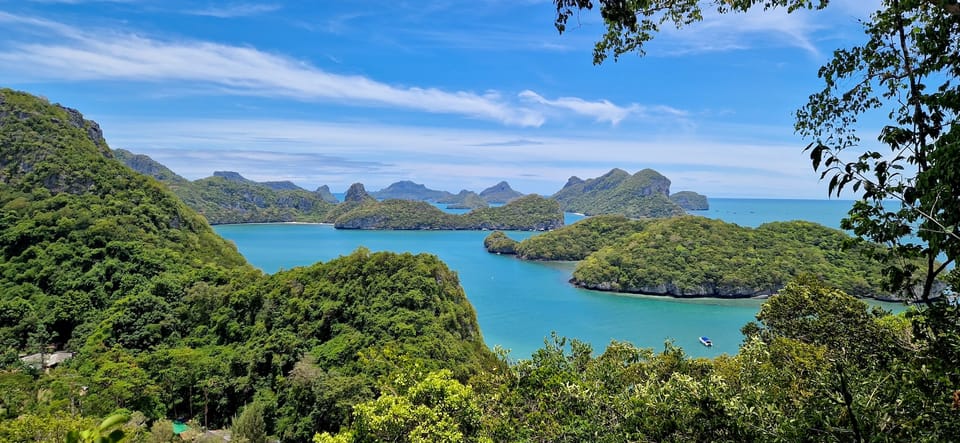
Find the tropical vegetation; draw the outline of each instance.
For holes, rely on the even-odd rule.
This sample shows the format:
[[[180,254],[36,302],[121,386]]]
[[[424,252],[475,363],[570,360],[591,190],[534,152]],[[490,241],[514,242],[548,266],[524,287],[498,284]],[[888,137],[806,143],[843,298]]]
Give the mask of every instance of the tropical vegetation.
[[[644,169],[632,175],[621,169],[616,168],[599,177],[582,180],[576,177],[571,177],[563,188],[551,197],[559,202],[563,211],[580,213],[588,215],[609,214],[618,214],[632,218],[665,217],[680,215],[685,213],[682,207],[670,199],[670,180],[652,169]]]
[[[381,202],[369,200],[355,205],[336,217],[333,225],[339,229],[447,230],[531,230],[542,231],[554,229],[563,225],[563,215],[557,202],[537,195],[531,194],[514,200],[502,206],[479,208],[464,214],[453,214],[447,213],[428,203],[420,201],[390,199]]]

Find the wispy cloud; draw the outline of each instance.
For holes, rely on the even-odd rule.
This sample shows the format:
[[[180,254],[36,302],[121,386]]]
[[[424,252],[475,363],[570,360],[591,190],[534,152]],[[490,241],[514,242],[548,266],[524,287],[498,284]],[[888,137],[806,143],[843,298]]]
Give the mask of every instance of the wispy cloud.
[[[789,143],[765,143],[745,140],[725,141],[710,137],[685,137],[677,135],[661,138],[601,132],[592,134],[535,136],[523,129],[499,131],[282,120],[181,120],[158,122],[100,119],[110,145],[153,156],[187,178],[208,177],[214,169],[231,169],[257,180],[290,180],[309,189],[326,183],[335,189],[345,189],[349,184],[360,180],[374,190],[399,180],[414,180],[437,189],[458,190],[463,188],[479,190],[505,178],[520,191],[552,194],[571,176],[596,177],[616,167],[634,171],[651,166],[671,178],[675,190],[689,189],[707,192],[712,196],[793,197],[822,197],[823,193],[797,145]],[[743,159],[749,157],[752,170],[745,173]]]
[[[687,112],[667,106],[645,106],[634,103],[627,106],[617,105],[607,100],[590,101],[575,97],[562,97],[552,100],[546,98],[530,90],[526,90],[519,93],[520,98],[545,106],[562,109],[593,118],[599,122],[608,122],[613,125],[617,125],[623,120],[631,115],[637,115],[650,118],[654,113],[658,117],[666,116],[673,118],[682,118],[687,116]]]
[[[744,50],[760,46],[785,46],[798,48],[817,58],[821,53],[814,43],[814,34],[825,25],[818,24],[815,13],[802,10],[788,14],[784,8],[780,8],[764,11],[758,7],[746,13],[734,13],[720,14],[712,10],[705,11],[703,21],[688,26],[683,29],[665,27],[663,31],[664,44],[654,51],[662,55],[685,55],[701,53]]]
[[[216,86],[221,93],[245,94],[313,101],[334,101],[352,105],[390,107],[456,115],[497,121],[515,126],[540,126],[546,121],[543,114],[526,106],[511,104],[495,91],[480,94],[468,91],[449,91],[428,87],[405,87],[390,85],[362,76],[331,73],[301,61],[251,48],[199,41],[163,41],[131,34],[102,32],[90,33],[59,23],[0,12],[0,23],[27,27],[29,31],[46,30],[58,37],[46,42],[30,43],[7,43],[0,53],[0,72],[17,72],[29,78],[42,78],[79,81],[87,80],[166,81],[185,81]]]
[[[192,15],[206,16],[220,18],[229,18],[253,16],[276,11],[282,8],[280,4],[243,3],[240,4],[233,4],[213,6],[202,9],[195,9],[185,10],[184,13]]]

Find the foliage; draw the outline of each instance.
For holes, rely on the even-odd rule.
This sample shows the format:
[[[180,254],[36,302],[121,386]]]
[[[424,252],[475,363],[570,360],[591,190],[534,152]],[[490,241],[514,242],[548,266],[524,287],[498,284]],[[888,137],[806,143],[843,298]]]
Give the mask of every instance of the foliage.
[[[207,223],[153,178],[137,174],[113,158],[96,125],[75,112],[22,93],[0,89],[0,291],[0,343],[5,367],[0,369],[0,441],[63,441],[70,430],[97,428],[93,417],[105,417],[122,407],[143,419],[123,427],[129,438],[143,438],[143,422],[182,416],[211,428],[223,427],[247,404],[263,405],[263,422],[287,441],[305,441],[318,431],[337,431],[355,404],[376,398],[379,377],[394,371],[399,360],[414,361],[431,370],[447,369],[464,381],[493,361],[482,340],[474,313],[455,274],[434,256],[361,252],[329,262],[267,276],[247,265],[234,246],[216,236]],[[76,351],[75,357],[46,373],[18,366],[18,351],[47,349],[48,344]]]
[[[130,419],[129,414],[123,413],[115,413],[104,419],[99,425],[94,428],[81,431],[71,431],[67,433],[66,440],[67,443],[119,443],[124,437],[125,433],[120,427]]]
[[[384,441],[407,442],[468,442],[491,441],[483,437],[481,429],[481,411],[475,394],[471,388],[454,379],[449,371],[443,370],[426,374],[398,374],[378,399],[355,405],[351,425],[333,436],[328,433],[318,434],[314,437],[314,442],[377,442]]]
[[[691,0],[645,0],[633,1],[611,0],[597,0],[596,4],[605,23],[606,31],[595,45],[593,59],[595,64],[601,64],[611,53],[617,60],[621,55],[634,52],[644,55],[644,47],[666,23],[680,28],[702,20],[706,5],[710,5],[721,13],[734,12],[745,12],[761,4],[764,10],[782,6],[792,11],[802,8],[822,8],[827,6],[829,0],[713,0],[709,1]],[[562,33],[566,30],[568,21],[581,10],[592,9],[595,5],[594,0],[554,0],[556,11],[555,27]]]
[[[512,255],[516,253],[516,248],[519,242],[510,238],[504,233],[501,231],[495,231],[484,239],[484,246],[489,253],[506,254]]]
[[[551,197],[560,202],[563,211],[582,213],[587,215],[606,214],[617,214],[632,218],[657,217],[667,217],[681,215],[685,213],[679,205],[669,199],[670,180],[651,169],[644,169],[632,175],[620,169],[614,169],[600,177],[582,180],[573,176],[563,188]]]
[[[647,219],[631,220],[619,215],[599,215],[580,220],[573,224],[556,230],[531,237],[521,242],[517,248],[517,253],[520,258],[532,260],[557,260],[576,261],[581,260],[604,247],[621,243],[625,237],[641,231],[653,221]]]
[[[207,224],[153,179],[138,175],[110,157],[103,140],[90,137],[94,124],[64,109],[10,90],[0,90],[0,172],[0,303],[0,343],[23,350],[32,334],[51,334],[47,343],[65,344],[72,339],[81,343],[84,337],[73,337],[76,330],[87,330],[100,322],[115,301],[130,294],[172,295],[184,286],[184,277],[204,267],[214,271],[241,266],[243,260],[234,247],[214,234]]]
[[[727,296],[740,297],[774,293],[793,277],[803,273],[812,273],[829,283],[858,296],[878,296],[887,294],[883,289],[880,263],[861,257],[861,251],[877,247],[863,242],[856,242],[842,232],[811,223],[798,221],[769,223],[753,229],[701,217],[688,216],[652,222],[641,232],[625,238],[586,257],[575,269],[573,279],[576,284],[596,289],[684,296]]]
[[[476,209],[489,207],[487,201],[472,191],[467,191],[463,190],[458,194],[446,200],[447,205],[447,209]]]
[[[260,183],[245,179],[237,173],[219,172],[214,176],[190,182],[144,154],[139,155],[123,150],[115,150],[115,157],[136,171],[153,177],[165,184],[190,207],[201,214],[212,224],[275,222],[320,222],[325,220],[325,215],[333,206],[336,199],[327,191],[309,192],[287,182]]]
[[[234,418],[231,427],[232,439],[240,443],[266,443],[267,439],[266,424],[264,416],[265,412],[265,406],[259,402],[256,401],[245,406],[239,416]]]
[[[912,0],[889,1],[865,23],[867,42],[857,47],[835,51],[833,59],[818,72],[825,84],[824,89],[810,96],[809,103],[797,112],[796,130],[812,141],[808,146],[814,169],[822,171],[821,179],[829,178],[829,192],[838,196],[849,186],[859,197],[842,226],[863,237],[892,246],[880,256],[885,260],[892,287],[915,289],[915,295],[925,300],[936,293],[935,280],[960,254],[960,177],[957,173],[960,162],[960,127],[956,124],[960,110],[960,87],[956,82],[960,67],[960,47],[956,44],[960,31],[960,12],[955,2],[935,2]],[[885,117],[886,122],[873,143],[862,140],[857,122],[878,115]],[[924,260],[919,266],[913,259],[918,257]]]
[[[380,202],[370,201],[354,204],[352,208],[336,218],[335,227],[339,229],[396,229],[419,230],[425,229],[470,230],[549,230],[563,225],[563,215],[557,202],[535,195],[529,195],[514,200],[504,206],[477,209],[465,214],[459,215],[446,213],[426,202],[405,200],[387,200]]]

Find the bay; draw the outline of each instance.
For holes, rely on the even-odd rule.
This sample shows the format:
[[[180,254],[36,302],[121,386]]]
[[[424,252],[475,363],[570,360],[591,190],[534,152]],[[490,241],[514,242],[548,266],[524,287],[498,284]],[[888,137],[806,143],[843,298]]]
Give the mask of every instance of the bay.
[[[547,263],[522,261],[513,257],[488,254],[481,244],[488,231],[377,231],[337,230],[329,225],[305,224],[216,225],[218,234],[236,243],[240,251],[252,264],[269,273],[332,259],[364,246],[370,250],[435,254],[457,272],[467,296],[475,308],[485,341],[491,348],[498,345],[511,351],[511,359],[528,358],[552,333],[589,342],[599,352],[612,340],[628,341],[638,346],[661,350],[668,339],[691,355],[707,357],[736,352],[742,340],[740,328],[755,317],[762,300],[677,299],[651,296],[622,295],[579,289],[567,283],[575,263]],[[755,226],[769,221],[806,219],[837,228],[850,202],[802,200],[711,199],[711,210],[694,213],[747,226]],[[706,349],[697,341],[700,335],[709,336],[715,345]],[[510,237],[521,240],[535,234],[528,232],[507,232]],[[583,217],[567,213],[567,223]]]

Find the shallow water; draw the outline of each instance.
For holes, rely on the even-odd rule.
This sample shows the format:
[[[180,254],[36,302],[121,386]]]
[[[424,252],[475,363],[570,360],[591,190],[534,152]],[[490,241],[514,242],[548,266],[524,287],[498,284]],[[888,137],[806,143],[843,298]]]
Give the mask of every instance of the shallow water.
[[[526,358],[554,332],[591,343],[599,352],[612,340],[629,341],[639,346],[662,349],[665,340],[672,340],[693,356],[712,356],[736,352],[742,340],[740,328],[754,317],[762,300],[678,299],[660,297],[621,295],[575,288],[568,283],[574,264],[529,262],[487,253],[481,244],[488,231],[379,231],[337,230],[329,225],[293,224],[252,224],[248,225],[222,225],[215,228],[223,237],[233,241],[252,264],[270,273],[346,255],[362,245],[371,250],[435,254],[457,272],[468,297],[475,308],[484,338],[490,347],[498,345],[510,350],[512,358]],[[775,220],[807,219],[836,227],[849,205],[848,201],[711,199],[711,210],[693,213],[749,226]],[[715,345],[706,349],[697,341],[700,335],[709,336]],[[513,239],[521,240],[534,234],[529,232],[508,232]],[[567,213],[567,223],[582,217]],[[900,305],[884,304],[888,308]]]

